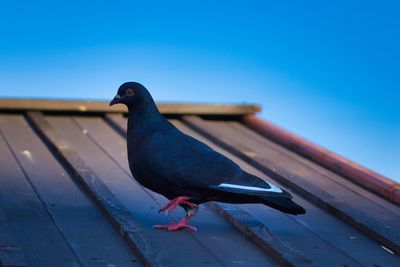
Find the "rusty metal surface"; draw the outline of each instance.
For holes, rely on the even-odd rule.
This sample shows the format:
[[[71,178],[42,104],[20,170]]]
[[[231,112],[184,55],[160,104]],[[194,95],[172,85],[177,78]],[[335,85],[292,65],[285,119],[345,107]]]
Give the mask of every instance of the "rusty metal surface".
[[[180,211],[167,217],[156,212],[166,199],[141,187],[130,174],[125,151],[125,134],[126,120],[121,113],[93,114],[89,116],[85,113],[43,114],[39,108],[34,112],[24,112],[23,108],[13,114],[0,114],[1,151],[0,188],[0,266],[249,266],[400,266],[398,225],[400,221],[400,207],[380,196],[372,193],[321,163],[295,153],[285,146],[271,141],[238,121],[228,118],[175,117],[170,121],[184,132],[204,142],[232,159],[246,170],[286,188],[308,212],[303,216],[288,215],[261,205],[240,205],[209,203],[201,206],[199,214],[193,220],[199,231],[194,233],[183,231],[172,233],[152,230],[151,225],[177,220],[184,213]]]

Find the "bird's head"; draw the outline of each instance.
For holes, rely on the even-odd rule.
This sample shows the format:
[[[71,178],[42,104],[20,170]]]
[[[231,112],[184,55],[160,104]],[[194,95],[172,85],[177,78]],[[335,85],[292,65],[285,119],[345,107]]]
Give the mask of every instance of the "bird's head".
[[[151,97],[149,93],[145,87],[141,84],[137,82],[126,82],[120,86],[117,93],[113,99],[109,104],[111,106],[115,104],[119,104],[119,103],[127,105],[128,107],[137,105],[139,104],[150,97],[151,100]]]

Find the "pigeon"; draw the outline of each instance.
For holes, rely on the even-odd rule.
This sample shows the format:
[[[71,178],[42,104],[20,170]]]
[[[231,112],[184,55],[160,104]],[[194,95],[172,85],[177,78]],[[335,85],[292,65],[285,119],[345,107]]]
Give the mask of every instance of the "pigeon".
[[[302,214],[306,212],[304,208],[292,201],[292,197],[289,192],[279,187],[245,171],[237,164],[222,154],[214,150],[205,144],[182,132],[161,115],[149,91],[141,84],[137,82],[126,82],[120,86],[117,93],[109,105],[124,104],[128,107],[127,143],[129,167],[134,178],[143,186],[166,197],[170,201],[161,208],[160,212],[170,213],[180,206],[187,212],[185,216],[178,224],[162,225],[155,225],[154,228],[172,231],[182,229],[197,230],[194,226],[188,225],[188,221],[197,213],[198,205],[210,201],[229,203],[260,203],[289,214]]]

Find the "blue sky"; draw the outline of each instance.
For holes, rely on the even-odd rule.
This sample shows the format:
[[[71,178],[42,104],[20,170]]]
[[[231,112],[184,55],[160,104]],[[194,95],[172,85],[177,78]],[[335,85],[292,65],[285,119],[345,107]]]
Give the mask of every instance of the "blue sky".
[[[261,116],[295,133],[394,179],[400,180],[400,28],[400,1],[219,1],[203,1],[194,3],[189,1],[85,1],[1,1],[0,9],[0,97],[30,97],[111,99],[120,83],[130,80],[142,82],[158,101],[193,102],[259,103],[263,105]]]

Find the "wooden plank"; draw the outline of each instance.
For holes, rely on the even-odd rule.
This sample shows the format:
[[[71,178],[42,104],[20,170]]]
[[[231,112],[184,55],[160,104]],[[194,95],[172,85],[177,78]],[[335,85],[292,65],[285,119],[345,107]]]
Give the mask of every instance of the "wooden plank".
[[[230,131],[234,131],[234,133],[242,134],[255,141],[260,142],[266,146],[269,150],[282,155],[310,168],[324,177],[334,182],[347,188],[356,194],[361,195],[371,201],[384,208],[393,212],[398,216],[400,216],[400,207],[386,199],[362,187],[348,179],[347,179],[307,158],[304,157],[274,142],[255,132],[239,122],[232,121],[225,123],[214,122],[221,125],[219,127],[225,128]],[[250,151],[250,155],[255,152]],[[215,123],[210,121],[211,125]],[[226,128],[228,123],[230,125]],[[240,137],[234,137],[239,139]]]
[[[308,166],[301,164],[294,159],[276,151],[271,147],[266,147],[266,143],[260,143],[249,137],[236,131],[232,127],[228,130],[223,130],[210,122],[206,122],[197,117],[185,117],[183,120],[195,128],[208,136],[225,148],[239,156],[269,175],[325,209],[345,221],[353,225],[385,246],[400,254],[400,229],[396,226],[400,220],[399,216],[391,211],[370,201],[361,195],[357,194],[335,182],[325,177]]]
[[[7,245],[5,246],[1,246],[0,253],[0,266],[3,267],[21,267],[28,266],[26,256],[22,248],[14,246]],[[2,227],[3,225],[0,224]],[[2,236],[1,233],[0,236]]]
[[[86,168],[90,168],[91,178],[100,181],[104,187],[108,189],[119,203],[118,209],[122,209],[126,210],[126,215],[136,219],[135,229],[141,233],[143,238],[151,241],[156,249],[152,249],[157,255],[157,257],[168,257],[168,263],[172,265],[183,266],[199,266],[208,265],[219,266],[224,265],[220,256],[202,246],[194,237],[194,233],[183,231],[172,233],[164,231],[156,231],[152,229],[152,226],[159,223],[164,224],[170,223],[169,218],[156,212],[167,200],[159,201],[160,195],[156,198],[146,190],[141,187],[123,170],[120,167],[108,154],[108,152],[103,150],[69,117],[57,116],[47,116],[46,119],[49,128],[48,135],[52,135],[52,142],[57,145],[59,150],[69,149],[75,152],[75,158],[78,154],[80,162],[85,164]],[[106,202],[114,207],[114,199]],[[144,245],[138,249],[145,250],[150,249]],[[111,214],[111,219],[119,214]],[[74,168],[80,170],[82,167],[76,166]],[[98,190],[94,194],[99,195]]]
[[[122,116],[122,114],[105,114],[104,119],[111,127],[125,139],[127,139],[127,131],[126,133],[127,125],[127,119]]]
[[[222,216],[234,225],[247,236],[255,242],[271,255],[283,266],[317,266],[309,259],[295,249],[293,249],[278,238],[262,223],[247,212],[234,205],[212,202],[207,204],[213,208]]]
[[[258,266],[275,265],[271,258],[246,237],[241,234],[230,224],[213,211],[206,206],[202,205],[198,213],[193,220],[193,224],[197,226],[199,233],[194,234],[193,238],[204,247],[211,251],[219,257],[224,265],[241,264],[239,265]],[[126,140],[110,128],[101,118],[76,116],[74,119],[80,126],[82,131],[86,132],[88,137],[94,140],[112,159],[130,176],[131,176],[127,160],[126,147]],[[158,194],[150,193],[161,203],[165,202],[165,198],[160,198]],[[121,116],[119,121],[126,126],[126,120]],[[184,216],[180,211],[178,216]],[[126,127],[120,130],[125,132]]]
[[[5,206],[0,204],[0,266],[9,267],[13,266],[16,267],[28,266],[28,263],[26,255],[24,251],[24,248],[20,246],[19,242],[16,237],[16,236],[13,232],[13,225],[9,222],[7,217],[7,213],[5,209]],[[0,203],[5,203],[1,194],[0,195]],[[2,121],[0,117],[0,123]],[[0,138],[2,138],[1,134]]]
[[[343,157],[291,133],[269,122],[263,120],[253,115],[249,115],[242,118],[243,123],[268,138],[318,163],[351,180],[361,186],[399,205],[400,203],[400,184],[381,175],[371,170],[357,164]]]
[[[41,113],[35,112],[28,112],[27,117],[30,122],[40,134],[47,144],[53,148],[65,162],[76,177],[93,197],[99,205],[107,214],[119,232],[140,257],[145,264],[151,266],[159,266],[168,265],[172,264],[167,255],[160,254],[158,248],[151,239],[144,235],[138,222],[132,215],[121,203],[96,174],[87,166],[78,153],[74,151],[71,147],[62,140],[58,139],[52,127],[47,121]]]
[[[251,231],[246,229],[254,229],[253,225],[264,225],[258,229],[257,235],[265,237],[264,229],[266,230],[275,238],[274,245],[282,243],[288,246],[288,251],[297,251],[306,256],[316,264],[322,266],[328,265],[339,266],[357,266],[359,265],[396,266],[400,264],[400,258],[396,255],[389,253],[378,243],[374,240],[364,235],[354,228],[333,216],[325,212],[316,206],[292,192],[296,202],[303,206],[307,211],[307,215],[297,216],[288,215],[263,205],[240,205],[242,212],[236,211],[231,215],[225,212],[224,216],[231,216],[235,217],[238,213],[244,216],[238,216],[235,225],[240,230],[244,230],[246,235],[250,234],[249,238],[252,238]],[[196,133],[180,122],[174,124],[182,131],[203,142],[230,158],[240,165],[245,170],[271,182],[271,178],[235,156]],[[247,219],[246,213],[252,215],[251,220]],[[275,181],[273,182],[279,186],[284,187]],[[255,242],[261,242],[258,238]],[[298,264],[304,264],[301,260]],[[229,134],[233,134],[230,130]]]
[[[10,266],[19,267],[28,266],[28,263],[26,255],[24,251],[24,248],[20,246],[15,234],[13,232],[13,225],[8,221],[7,217],[7,213],[5,209],[4,205],[0,205],[0,266],[7,267],[12,267]],[[0,193],[0,203],[4,203],[3,197]]]
[[[24,172],[40,197],[52,219],[80,261],[85,266],[102,266],[107,265],[140,266],[141,262],[133,253],[97,207],[75,184],[69,176],[28,125],[22,115],[0,115],[0,128]]]
[[[0,136],[0,168],[1,172],[0,179],[0,206],[3,214],[1,222],[2,230],[0,231],[1,257],[2,264],[12,266],[13,264],[22,266],[26,263],[29,266],[82,266],[60,233],[35,192],[17,163],[2,134]]]
[[[235,219],[234,225],[247,236],[270,253],[275,249],[277,251],[272,254],[279,263],[287,264],[297,259],[298,261],[293,265],[300,265],[308,263],[309,261],[300,260],[304,254],[317,265],[325,265],[329,262],[338,266],[342,265],[355,266],[361,265],[357,262],[371,263],[392,262],[399,263],[393,255],[388,255],[388,253],[382,249],[377,249],[378,245],[375,241],[368,238],[355,229],[347,225],[328,214],[323,213],[320,209],[308,202],[300,199],[300,204],[304,206],[312,215],[311,219],[308,215],[299,217],[289,216],[278,211],[266,207],[262,205],[249,205],[251,206],[241,205],[247,209],[245,210],[253,215],[261,215],[259,221],[263,223],[254,223],[258,221],[253,218],[249,221],[245,211],[234,211],[230,213],[229,209],[224,213],[224,217],[232,222],[230,217]],[[218,151],[224,154],[236,162],[243,168],[252,173],[269,181],[269,177],[247,164],[243,161],[217,146],[200,136],[178,121],[172,120],[173,123],[181,130],[197,139],[201,140]],[[126,127],[126,119],[121,116],[111,116],[110,119],[114,121],[114,126],[119,125],[125,129]],[[322,228],[319,233],[313,232],[313,227]],[[348,238],[353,236],[362,237],[354,241]],[[360,256],[355,260],[352,254]],[[288,247],[283,251],[282,244]],[[299,201],[299,196],[295,195],[296,201]],[[252,227],[255,225],[263,225],[263,227]],[[274,222],[274,229],[269,226]],[[368,255],[364,257],[365,251],[368,251]],[[221,207],[216,211],[221,213]],[[267,239],[270,235],[274,239]],[[237,214],[245,214],[238,217]],[[346,250],[340,249],[344,246]],[[313,221],[317,221],[316,226]],[[321,226],[317,224],[321,221]],[[332,229],[337,229],[333,233]],[[297,251],[296,255],[292,254]],[[260,236],[264,238],[256,238]]]
[[[236,214],[232,206],[229,211],[221,205],[213,202],[209,207],[213,209],[226,218],[236,227],[250,239],[254,241],[255,239],[257,245],[258,245],[267,252],[278,262],[283,266],[313,266],[313,263],[300,253],[299,253],[281,244],[284,244],[276,238],[274,238],[270,235],[265,239],[265,232],[269,233],[266,227],[261,227],[260,222],[253,227],[237,218],[241,212],[243,218],[245,211],[240,211],[236,208]],[[111,115],[113,116],[107,116],[107,120],[111,123],[112,127],[117,129],[117,132],[121,134],[125,137],[126,135],[126,119],[121,116]],[[174,124],[187,132],[191,130],[185,128],[179,121],[171,120]],[[201,216],[202,212],[200,212],[195,216],[194,223],[197,216]],[[257,233],[264,238],[258,238]],[[236,217],[237,219],[231,220],[230,219]],[[96,133],[96,128],[92,130]],[[207,205],[199,207],[208,207]],[[252,222],[254,225],[254,217]],[[266,242],[269,237],[269,242]],[[217,239],[218,241],[221,237]],[[229,245],[228,249],[230,249]]]
[[[2,98],[0,101],[0,110],[19,110],[42,111],[73,112],[101,112],[116,113],[127,112],[125,105],[115,105],[110,107],[108,101],[80,100],[69,101],[67,100],[30,99],[22,99]],[[253,114],[260,111],[261,107],[257,105],[213,104],[195,104],[173,103],[158,103],[157,105],[161,113],[166,114],[184,114],[219,115],[229,115],[236,116],[248,114]]]

